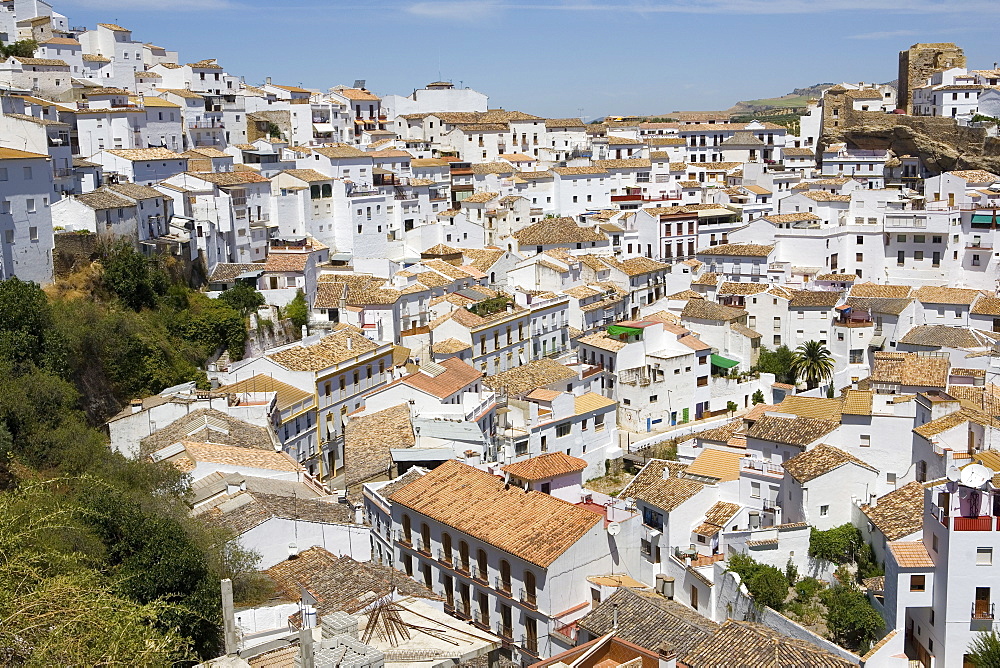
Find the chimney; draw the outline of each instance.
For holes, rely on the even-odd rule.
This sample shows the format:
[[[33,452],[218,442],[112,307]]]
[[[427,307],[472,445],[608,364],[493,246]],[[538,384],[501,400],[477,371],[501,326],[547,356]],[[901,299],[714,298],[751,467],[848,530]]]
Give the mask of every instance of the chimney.
[[[618,627],[618,605],[616,602],[613,606],[613,630],[617,631]]]
[[[267,76],[265,80],[265,85],[271,85],[272,81],[271,77]]]
[[[669,466],[664,466],[663,470],[662,471],[662,480],[666,480],[670,478],[670,470]]]
[[[224,625],[224,641],[226,654],[232,656],[238,652],[238,647],[234,613],[233,588],[231,579],[227,578],[221,581],[221,589]]]
[[[134,399],[130,401],[131,411],[134,414],[142,411],[143,405],[142,399]]]
[[[346,340],[347,349],[349,350],[353,350],[353,340],[350,334],[348,334]]]

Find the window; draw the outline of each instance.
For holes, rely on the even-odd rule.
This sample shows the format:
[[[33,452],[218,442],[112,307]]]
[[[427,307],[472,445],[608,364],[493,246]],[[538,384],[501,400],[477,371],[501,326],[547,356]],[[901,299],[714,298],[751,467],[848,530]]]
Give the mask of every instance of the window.
[[[28,213],[32,213],[36,211],[35,199],[31,198],[26,200],[26,207]]]
[[[819,509],[820,517],[824,517],[828,516],[829,512],[829,505],[821,505]]]
[[[556,436],[561,438],[570,435],[571,431],[571,423],[565,423],[557,426],[556,431]]]
[[[751,481],[751,492],[750,494],[751,498],[759,499],[761,492],[761,485],[759,482],[755,482]]]
[[[0,168],[0,181],[7,181],[8,179],[8,173],[7,168]]]
[[[863,236],[859,235],[856,238],[856,243],[859,244],[863,244],[863,240],[864,240]],[[864,220],[860,221],[863,222],[863,221]]]
[[[25,180],[31,180],[32,178],[32,169],[30,166],[27,166],[23,167],[23,176]]]
[[[38,228],[33,226],[29,228],[29,237],[31,241],[38,241]]]
[[[978,547],[976,555],[976,565],[992,565],[992,559],[993,551],[992,547]]]
[[[658,399],[658,395],[650,395],[649,399],[650,403],[656,403]],[[677,369],[676,372],[679,372],[679,369]]]
[[[926,583],[926,576],[921,574],[920,576],[915,574],[910,576],[910,591],[915,592],[921,592],[925,591]]]
[[[860,263],[864,261],[863,258],[863,253],[856,253],[856,262],[858,262]]]
[[[897,235],[897,242],[900,243],[905,243],[907,238],[906,235]]]
[[[870,434],[860,434],[860,447],[870,447]]]
[[[917,261],[922,261],[924,258],[924,252],[922,251],[915,251],[914,254],[914,260]]]
[[[913,240],[914,243],[925,243],[925,235],[914,235]]]

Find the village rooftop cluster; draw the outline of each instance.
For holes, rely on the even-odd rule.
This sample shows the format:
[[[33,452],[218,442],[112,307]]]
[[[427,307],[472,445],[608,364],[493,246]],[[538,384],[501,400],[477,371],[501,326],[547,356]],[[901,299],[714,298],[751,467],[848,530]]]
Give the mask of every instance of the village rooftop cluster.
[[[666,123],[623,117],[593,123],[490,107],[487,94],[440,80],[406,94],[376,94],[361,81],[317,91],[269,80],[254,86],[204,52],[193,63],[110,22],[81,28],[40,0],[0,1],[0,39],[37,41],[33,56],[10,56],[0,66],[0,275],[47,284],[106,239],[125,238],[147,255],[170,255],[183,267],[203,267],[212,297],[243,283],[260,291],[268,304],[251,316],[251,344],[242,360],[219,354],[208,366],[211,392],[184,385],[133,402],[107,424],[111,447],[124,455],[172,465],[189,475],[191,513],[230,529],[277,587],[279,598],[251,609],[226,608],[226,666],[498,666],[705,668],[720,666],[959,666],[978,631],[992,630],[1000,561],[1000,421],[997,217],[1000,177],[982,169],[937,170],[920,155],[826,140],[857,119],[926,117],[996,135],[1000,70],[968,69],[960,47],[920,43],[901,53],[898,84],[838,83],[810,103],[795,127],[711,112],[681,112]],[[759,604],[733,563],[754,563],[863,593],[882,621],[876,636],[850,648],[802,617]],[[853,524],[882,575],[864,579],[817,554],[810,534]],[[815,376],[784,377],[760,362],[781,347],[814,351]],[[306,328],[264,328],[300,293],[309,307]]]

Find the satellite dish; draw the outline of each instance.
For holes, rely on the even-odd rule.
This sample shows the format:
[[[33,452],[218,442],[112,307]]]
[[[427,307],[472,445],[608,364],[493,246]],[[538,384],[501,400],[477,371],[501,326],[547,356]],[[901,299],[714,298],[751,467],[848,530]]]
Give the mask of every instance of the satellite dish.
[[[953,465],[948,468],[946,475],[948,480],[953,482],[957,482],[961,480],[961,475],[962,471],[957,466]]]
[[[993,477],[993,471],[987,467],[980,464],[970,464],[961,470],[960,482],[965,485],[971,488],[981,488]]]
[[[613,522],[608,525],[607,529],[607,533],[612,536],[615,536],[619,534],[621,529],[621,525],[617,522]]]

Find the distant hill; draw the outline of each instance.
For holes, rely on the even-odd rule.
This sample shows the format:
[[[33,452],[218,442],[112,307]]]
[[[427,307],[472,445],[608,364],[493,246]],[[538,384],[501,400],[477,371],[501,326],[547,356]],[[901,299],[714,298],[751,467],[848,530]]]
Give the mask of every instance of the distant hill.
[[[809,99],[818,99],[824,90],[833,86],[833,83],[820,83],[807,87],[795,89],[791,92],[781,96],[751,100],[737,102],[730,110],[735,115],[772,110],[788,110],[805,108]]]

